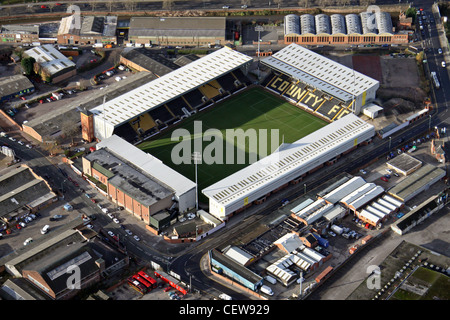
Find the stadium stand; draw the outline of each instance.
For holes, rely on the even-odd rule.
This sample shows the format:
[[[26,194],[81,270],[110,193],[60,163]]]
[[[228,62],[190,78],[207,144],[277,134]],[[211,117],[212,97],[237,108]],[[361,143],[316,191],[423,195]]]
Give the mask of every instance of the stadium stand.
[[[263,83],[264,86],[271,91],[285,98],[303,109],[313,113],[326,120],[331,121],[336,120],[349,113],[350,111],[343,101],[326,94],[320,90],[311,87],[297,80],[292,79],[288,75],[280,74],[274,74],[267,77]]]
[[[248,85],[251,83],[250,79],[243,73],[241,69],[237,69],[231,72],[231,73],[241,84]]]
[[[190,91],[183,96],[183,97],[191,107],[191,108],[196,109],[201,107],[206,103],[203,100],[204,95],[197,89],[193,89],[195,90]]]
[[[237,86],[235,84],[236,78],[235,78],[229,73],[230,74],[225,74],[225,75],[217,79],[217,81],[224,90],[229,92],[232,93],[236,91],[237,90]]]
[[[180,97],[167,103],[166,106],[171,110],[174,115],[180,117],[185,116],[189,116],[190,114],[191,109],[185,102],[181,97]]]
[[[199,88],[200,90],[203,94],[205,96],[209,99],[212,99],[220,95],[221,95],[220,89],[222,88],[216,80],[214,80],[207,83]]]
[[[166,123],[173,119],[173,117],[171,113],[166,109],[165,105],[163,105],[149,111],[150,116],[154,119],[155,119],[155,122],[158,122],[158,120],[163,123]]]

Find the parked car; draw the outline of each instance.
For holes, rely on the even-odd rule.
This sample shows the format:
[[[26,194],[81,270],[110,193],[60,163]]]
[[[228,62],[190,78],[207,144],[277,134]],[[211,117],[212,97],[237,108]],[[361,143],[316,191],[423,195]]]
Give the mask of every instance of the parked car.
[[[133,237],[136,241],[140,241],[140,238],[136,235],[133,236]]]
[[[114,235],[114,233],[113,232],[109,230],[108,232],[108,236],[109,234],[112,238]]]
[[[131,236],[132,234],[132,232],[128,229],[126,229],[125,232],[129,235]]]
[[[120,224],[120,222],[117,218],[113,218],[113,220],[116,224]]]
[[[388,179],[387,178],[383,176],[382,178],[381,176],[381,180],[385,182],[388,182]]]
[[[56,215],[55,215],[52,217],[56,220],[60,219],[64,216],[58,214]]]
[[[388,179],[392,178],[391,177],[391,175],[387,174],[385,174],[384,177]]]

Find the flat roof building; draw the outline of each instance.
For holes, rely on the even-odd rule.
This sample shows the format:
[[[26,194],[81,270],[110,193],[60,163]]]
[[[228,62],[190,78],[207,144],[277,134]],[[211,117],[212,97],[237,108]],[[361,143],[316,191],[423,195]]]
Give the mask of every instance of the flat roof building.
[[[130,43],[143,44],[149,44],[161,46],[203,46],[219,44],[224,45],[226,38],[226,17],[132,17],[130,20],[129,31],[128,35]]]
[[[413,157],[406,153],[403,153],[399,155],[390,160],[386,163],[388,167],[396,172],[405,176],[409,175],[420,168],[422,165],[422,161],[419,160]]]
[[[195,183],[180,174],[166,165],[160,160],[134,146],[118,136],[114,135],[104,140],[96,145],[97,151],[101,151],[104,147],[108,151],[127,162],[132,167],[137,169],[160,185],[161,189],[169,189],[174,195],[175,199],[178,203],[179,212],[184,212],[191,208],[195,207]],[[134,188],[140,188],[139,184]]]
[[[34,92],[35,88],[32,82],[26,77],[23,75],[19,74],[16,75],[5,77],[0,78],[0,102],[6,101],[21,96]]]
[[[423,191],[427,190],[430,186],[437,182],[446,176],[446,171],[442,169],[429,164],[425,164],[425,165],[411,174],[406,178],[395,185],[395,186],[388,190],[388,194],[393,197],[402,202],[406,202],[412,199],[417,195]]]

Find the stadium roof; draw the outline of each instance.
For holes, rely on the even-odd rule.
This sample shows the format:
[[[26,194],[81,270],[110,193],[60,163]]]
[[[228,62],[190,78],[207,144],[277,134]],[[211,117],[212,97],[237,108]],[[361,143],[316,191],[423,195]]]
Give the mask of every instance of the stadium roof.
[[[113,126],[119,125],[137,116],[163,104],[204,84],[240,67],[252,61],[252,58],[248,56],[231,49],[225,47],[190,63],[165,75],[126,93],[101,105],[91,110],[95,115],[100,116],[107,123]]]
[[[292,143],[291,147],[278,152],[275,152],[259,161],[254,163],[218,182],[202,190],[207,197],[225,206],[252,194],[264,186],[276,181],[284,176],[291,174],[294,171],[299,171],[300,168],[307,171],[314,168],[304,169],[313,163],[319,165],[318,161],[324,157],[335,156],[337,151],[345,147],[349,141],[364,141],[365,135],[372,135],[374,130],[373,126],[365,122],[353,114],[348,114],[342,118],[316,131],[315,132]],[[297,172],[300,175],[305,172]]]
[[[109,138],[104,140],[97,144],[97,150],[103,148],[107,148],[115,154],[128,161],[141,170],[164,184],[174,190],[177,196],[181,195],[195,188],[195,183],[164,164],[158,159],[134,146],[116,135],[114,135]]]
[[[359,96],[374,86],[379,85],[378,81],[356,71],[321,55],[296,44],[291,44],[278,52],[262,61],[266,65],[287,75],[288,75],[343,101],[352,101],[354,96]]]

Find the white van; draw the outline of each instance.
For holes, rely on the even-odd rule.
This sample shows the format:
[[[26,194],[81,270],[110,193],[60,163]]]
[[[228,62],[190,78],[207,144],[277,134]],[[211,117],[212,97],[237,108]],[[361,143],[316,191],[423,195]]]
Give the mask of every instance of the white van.
[[[265,285],[262,285],[261,290],[261,292],[271,296],[274,294],[271,288]]]
[[[276,279],[271,276],[268,275],[264,277],[265,279],[265,280],[274,285],[277,283]]]
[[[49,225],[45,225],[41,230],[41,234],[46,234],[49,230],[50,226]]]
[[[95,48],[103,48],[103,44],[101,43],[96,43],[92,46]]]
[[[28,240],[27,238],[23,244],[25,246],[34,241],[33,240],[32,238],[28,238]]]

